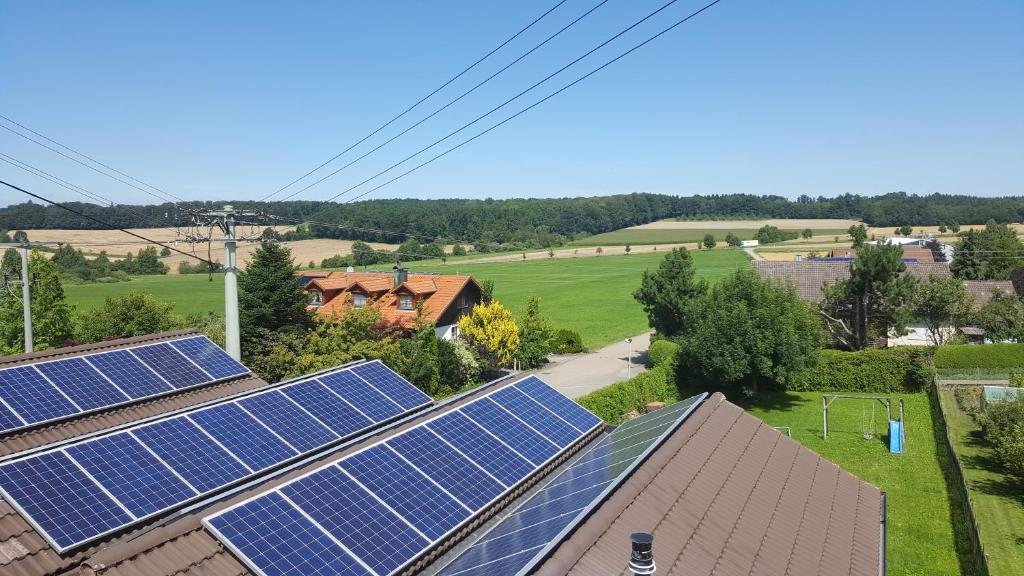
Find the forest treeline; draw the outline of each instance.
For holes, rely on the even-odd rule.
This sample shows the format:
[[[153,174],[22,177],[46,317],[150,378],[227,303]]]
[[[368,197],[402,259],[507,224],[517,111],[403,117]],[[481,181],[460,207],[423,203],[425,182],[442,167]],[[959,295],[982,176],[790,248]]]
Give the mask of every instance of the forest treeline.
[[[435,238],[473,243],[518,244],[546,247],[560,244],[568,240],[671,217],[690,219],[789,218],[813,219],[824,218],[860,219],[872,226],[975,224],[994,220],[999,223],[1024,221],[1024,197],[979,197],[939,194],[920,196],[899,192],[870,197],[847,194],[833,198],[801,196],[793,201],[784,197],[743,195],[676,196],[642,193],[596,197],[521,199],[439,199],[435,200],[389,199],[342,204],[307,201],[268,202],[228,201],[151,205],[124,205],[102,206],[80,203],[68,203],[72,208],[110,223],[114,227],[150,227],[188,225],[184,214],[187,209],[208,209],[230,204],[240,209],[265,211],[283,219],[282,224],[295,221],[310,222],[297,236],[399,243],[409,234],[419,235],[426,243]],[[29,202],[0,208],[0,229],[94,229],[96,223],[56,207]]]

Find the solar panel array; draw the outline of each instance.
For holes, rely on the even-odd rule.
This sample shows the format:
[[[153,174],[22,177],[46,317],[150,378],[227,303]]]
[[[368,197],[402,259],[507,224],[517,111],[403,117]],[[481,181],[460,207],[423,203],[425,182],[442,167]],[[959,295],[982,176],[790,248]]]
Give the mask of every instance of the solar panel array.
[[[114,406],[247,374],[249,370],[229,356],[204,336],[194,336],[109,351],[20,365],[0,370],[0,434]]]
[[[430,398],[377,361],[299,380],[35,454],[0,464],[0,491],[58,551],[68,550],[213,492],[431,403]]]
[[[546,552],[561,542],[571,528],[583,521],[590,510],[627,478],[632,471],[666,436],[674,431],[707,394],[693,397],[651,414],[629,421],[598,441],[562,472],[555,476],[542,488],[438,572],[436,576],[510,576],[527,573],[546,556]]]
[[[255,572],[267,576],[345,575],[380,576],[395,574],[601,425],[601,420],[533,376],[473,400],[460,407],[304,475],[288,483],[204,519],[205,525]]]

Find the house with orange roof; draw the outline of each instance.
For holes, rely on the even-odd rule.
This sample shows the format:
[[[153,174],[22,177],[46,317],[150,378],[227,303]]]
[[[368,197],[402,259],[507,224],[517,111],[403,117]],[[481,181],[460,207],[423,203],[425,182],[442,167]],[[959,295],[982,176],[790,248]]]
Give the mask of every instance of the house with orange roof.
[[[450,339],[458,335],[457,322],[462,316],[471,313],[473,306],[481,302],[480,285],[471,276],[427,273],[410,273],[402,267],[392,273],[381,271],[358,272],[354,271],[323,273],[303,277],[305,290],[311,297],[311,307],[317,314],[329,317],[338,317],[348,309],[375,306],[380,309],[383,321],[406,330],[415,330],[418,313],[422,310],[421,319],[435,326],[435,332],[439,338]]]

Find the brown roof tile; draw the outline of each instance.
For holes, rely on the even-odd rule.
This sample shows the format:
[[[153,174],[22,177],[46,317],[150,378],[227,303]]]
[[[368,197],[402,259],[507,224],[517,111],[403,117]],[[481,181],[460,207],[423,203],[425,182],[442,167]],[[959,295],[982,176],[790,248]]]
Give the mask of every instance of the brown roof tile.
[[[700,406],[669,439],[539,566],[537,574],[628,574],[625,568],[629,555],[629,533],[646,530],[654,535],[654,552],[659,574],[685,576],[766,574],[877,575],[880,555],[880,492],[726,401],[717,393]]]
[[[849,278],[849,262],[810,261],[772,261],[762,260],[752,262],[754,268],[762,278],[792,283],[798,294],[804,299],[818,302],[824,297],[822,287]],[[948,263],[924,262],[906,263],[907,273],[924,281],[930,276],[948,277],[952,275]]]
[[[979,307],[984,305],[992,299],[993,293],[1001,293],[1007,295],[1016,295],[1016,291],[1012,282],[1008,280],[1002,281],[990,281],[968,280],[963,283],[969,295],[973,296],[975,306]]]

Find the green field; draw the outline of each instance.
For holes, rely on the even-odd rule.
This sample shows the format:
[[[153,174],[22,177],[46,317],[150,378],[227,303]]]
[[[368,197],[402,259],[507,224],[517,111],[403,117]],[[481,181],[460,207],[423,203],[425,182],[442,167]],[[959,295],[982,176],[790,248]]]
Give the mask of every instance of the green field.
[[[953,445],[962,466],[972,503],[972,507],[979,525],[980,538],[989,562],[989,568],[991,576],[1007,576],[1024,574],[1024,486],[1003,471],[998,463],[993,460],[989,448],[983,443],[979,426],[971,416],[963,412],[956,403],[952,388],[940,391],[943,408]]]
[[[962,505],[943,473],[943,466],[949,465],[949,453],[937,440],[943,432],[934,428],[930,397],[923,393],[898,395],[905,400],[907,428],[906,453],[892,456],[883,442],[887,437],[884,408],[878,405],[873,417],[867,402],[841,400],[830,408],[830,432],[828,442],[822,440],[822,422],[821,393],[760,392],[753,402],[737,402],[771,426],[790,427],[794,438],[812,450],[864,480],[877,486],[887,493],[888,527],[888,573],[892,576],[974,575]],[[861,434],[867,429],[874,431],[875,439],[865,440]]]
[[[632,292],[638,287],[643,270],[656,268],[663,257],[663,253],[644,254],[470,264],[426,262],[410,264],[413,271],[468,274],[479,280],[491,279],[495,284],[495,297],[515,312],[520,311],[527,296],[536,295],[541,298],[542,311],[556,327],[567,327],[579,331],[588,347],[598,347],[648,330],[647,321],[640,307],[632,298]],[[120,295],[132,290],[146,291],[162,300],[175,303],[175,311],[180,314],[213,312],[219,314],[223,313],[223,276],[216,274],[210,283],[206,274],[138,277],[129,282],[106,284],[82,284],[65,286],[68,300],[83,309],[97,307],[108,296]],[[741,251],[693,252],[698,274],[713,281],[748,264],[748,257]]]
[[[664,229],[641,229],[627,228],[580,239],[570,244],[576,246],[611,246],[656,244],[694,243],[701,242],[706,234],[712,234],[720,244],[724,244],[726,235],[730,233],[734,234],[741,239],[752,239],[757,231],[757,228],[746,228],[724,229],[720,228]],[[846,230],[830,229],[814,230],[814,237],[829,241],[836,235],[845,236]],[[799,233],[801,230],[792,230]]]

